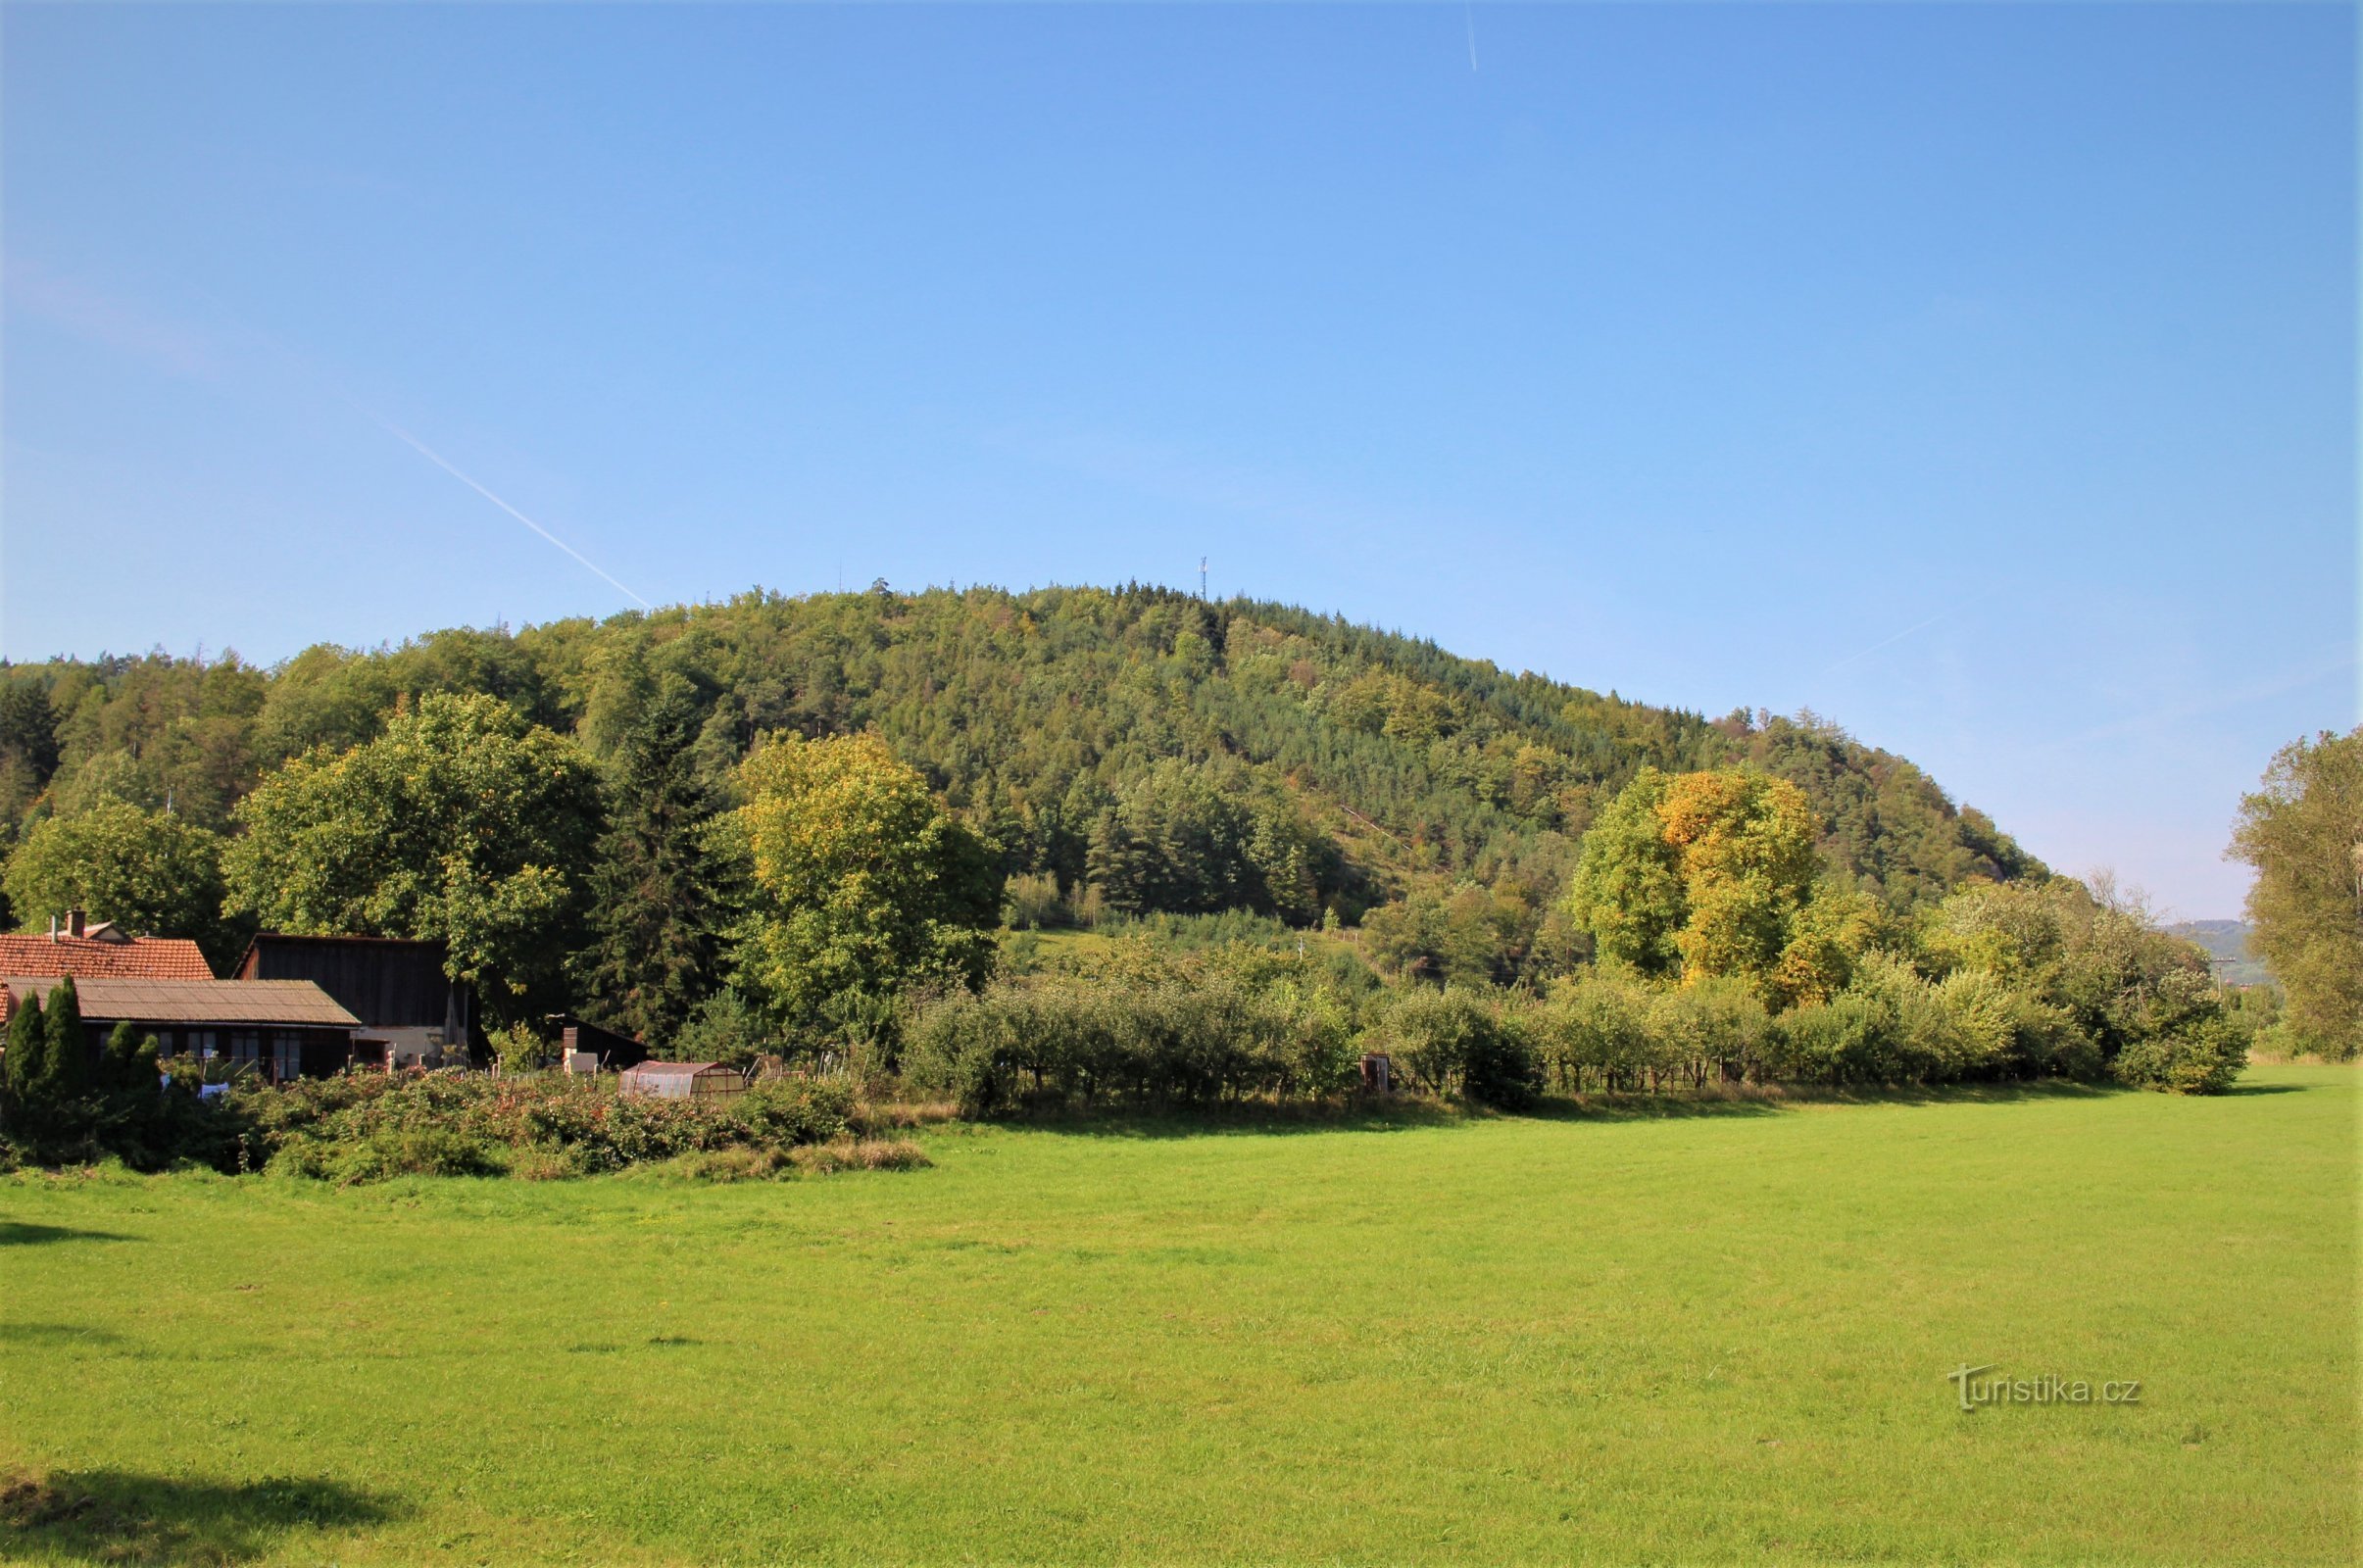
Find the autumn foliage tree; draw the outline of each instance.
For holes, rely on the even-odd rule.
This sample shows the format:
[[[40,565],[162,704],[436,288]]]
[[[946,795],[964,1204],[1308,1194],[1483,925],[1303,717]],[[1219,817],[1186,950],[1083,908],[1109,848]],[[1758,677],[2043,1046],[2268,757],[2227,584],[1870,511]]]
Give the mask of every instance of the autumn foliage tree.
[[[749,979],[790,1028],[810,1039],[873,1032],[886,1004],[909,988],[979,986],[991,969],[1004,879],[987,844],[941,808],[918,771],[900,761],[875,734],[859,734],[816,740],[788,736],[765,740],[741,764],[736,779],[744,803],[732,816],[751,867],[755,895],[741,957]]]
[[[1592,936],[1599,958],[1649,975],[1679,979],[1686,986],[1717,978],[1747,981],[1773,1006],[1820,1000],[1845,985],[1849,957],[1862,949],[1874,929],[1875,913],[1867,899],[1827,884],[1816,844],[1820,826],[1802,790],[1783,779],[1742,768],[1670,775],[1646,768],[1604,811],[1584,843],[1569,900],[1569,915]]]

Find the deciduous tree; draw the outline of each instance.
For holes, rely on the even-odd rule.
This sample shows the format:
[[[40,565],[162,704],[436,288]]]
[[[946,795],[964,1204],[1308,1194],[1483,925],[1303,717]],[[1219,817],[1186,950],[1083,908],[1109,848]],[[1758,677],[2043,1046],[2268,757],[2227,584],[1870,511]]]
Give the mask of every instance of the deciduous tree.
[[[251,913],[269,928],[302,934],[364,934],[445,941],[451,976],[472,983],[495,1019],[524,1018],[557,1003],[563,958],[579,944],[584,865],[600,825],[596,777],[577,747],[488,695],[432,695],[398,709],[377,737],[341,753],[318,748],[265,779],[237,809],[246,830],[224,853],[230,910]]]
[[[2249,863],[2257,872],[2246,903],[2252,946],[2287,992],[2287,1027],[2303,1048],[2344,1058],[2363,1051],[2363,726],[2341,736],[2324,731],[2314,741],[2295,741],[2276,755],[2257,792],[2244,796],[2229,857]]]
[[[7,862],[4,879],[11,907],[24,928],[32,929],[71,908],[81,908],[135,935],[196,938],[218,965],[233,956],[234,935],[223,925],[221,837],[174,815],[108,798],[75,815],[49,817],[34,825]]]
[[[990,971],[1003,879],[988,847],[939,806],[916,771],[897,760],[880,738],[863,734],[813,741],[788,735],[763,742],[738,769],[743,804],[732,817],[751,862],[754,891],[745,961],[753,981],[790,1025],[812,1035],[872,1027],[875,1002],[915,985],[978,986]]]

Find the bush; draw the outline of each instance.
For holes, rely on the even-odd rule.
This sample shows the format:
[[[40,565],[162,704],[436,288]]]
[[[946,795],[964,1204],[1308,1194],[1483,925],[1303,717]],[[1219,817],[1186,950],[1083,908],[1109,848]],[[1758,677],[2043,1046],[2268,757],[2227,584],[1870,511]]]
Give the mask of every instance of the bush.
[[[2125,1047],[2114,1059],[2115,1076],[2134,1087],[2183,1094],[2221,1094],[2228,1090],[2247,1065],[2248,1034],[2232,1018],[2209,1018],[2177,1035],[2151,1035]]]
[[[1454,1094],[1505,1110],[1530,1106],[1543,1089],[1543,1072],[1527,1029],[1504,1021],[1501,1010],[1466,990],[1414,990],[1403,995],[1385,1014],[1376,1033],[1401,1067],[1423,1090],[1441,1096]]]
[[[451,1127],[377,1125],[359,1137],[338,1139],[308,1132],[284,1144],[271,1162],[271,1172],[353,1185],[411,1175],[435,1176],[485,1176],[502,1174],[508,1166],[490,1143]]]

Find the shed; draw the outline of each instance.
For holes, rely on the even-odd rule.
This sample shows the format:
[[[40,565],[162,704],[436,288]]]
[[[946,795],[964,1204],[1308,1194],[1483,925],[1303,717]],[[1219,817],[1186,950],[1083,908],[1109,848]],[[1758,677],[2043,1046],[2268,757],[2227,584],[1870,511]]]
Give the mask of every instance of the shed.
[[[747,1079],[739,1069],[717,1062],[644,1061],[620,1074],[617,1093],[627,1097],[675,1098],[688,1099],[725,1097],[745,1092]]]

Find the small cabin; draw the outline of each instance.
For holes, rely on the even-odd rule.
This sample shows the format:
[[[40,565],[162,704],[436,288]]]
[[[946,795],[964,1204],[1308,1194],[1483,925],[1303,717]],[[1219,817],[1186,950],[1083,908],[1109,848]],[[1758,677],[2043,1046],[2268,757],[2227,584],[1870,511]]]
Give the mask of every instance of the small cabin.
[[[748,1085],[745,1075],[738,1069],[718,1062],[643,1061],[619,1074],[618,1093],[626,1097],[696,1099],[725,1097],[743,1093]]]

